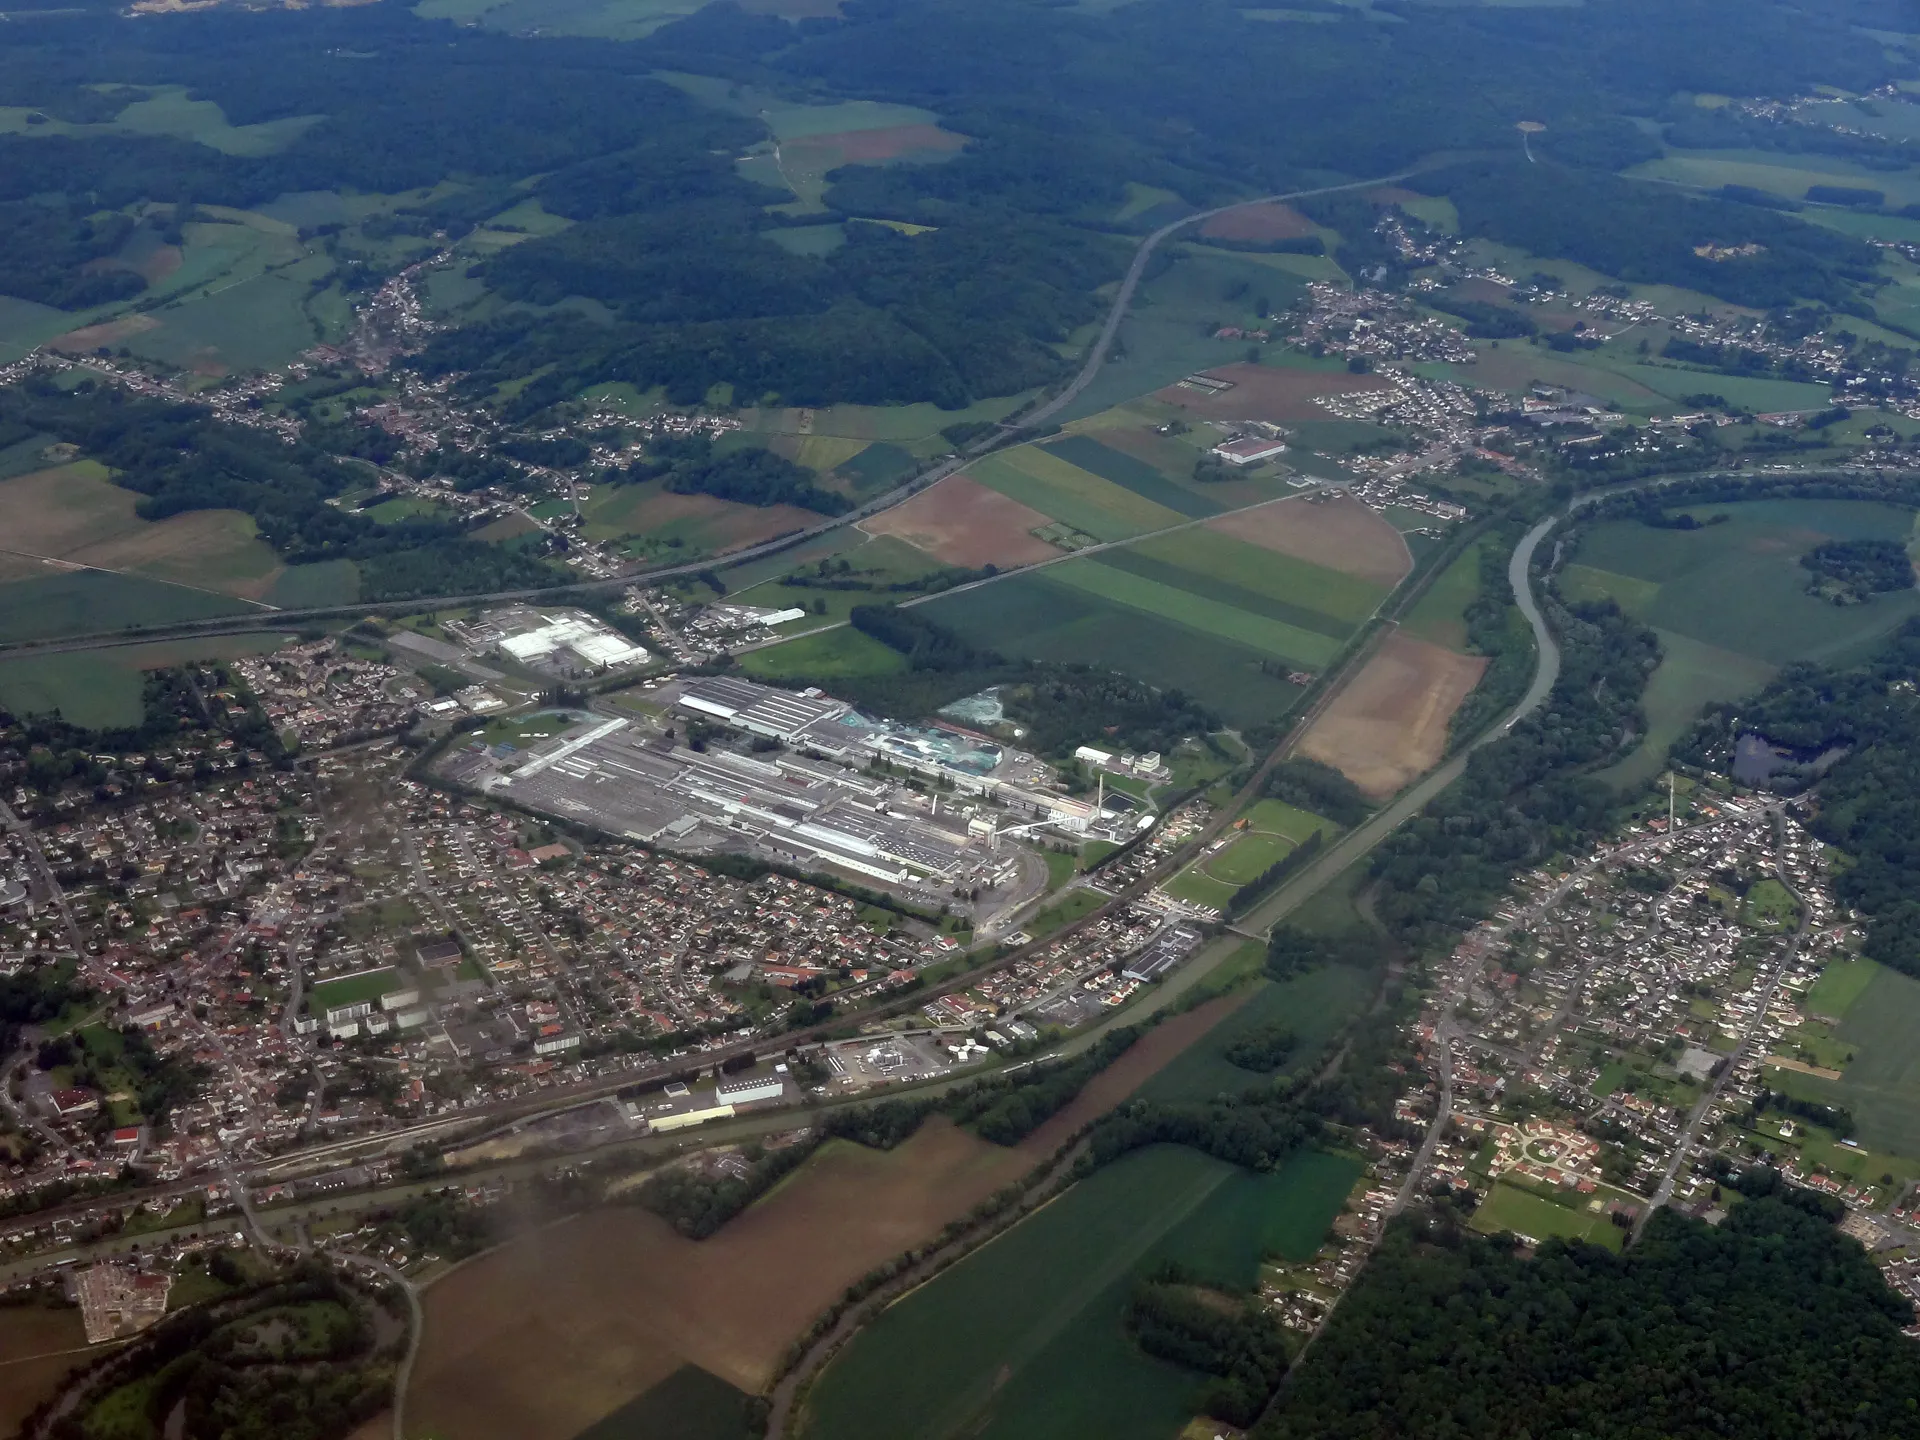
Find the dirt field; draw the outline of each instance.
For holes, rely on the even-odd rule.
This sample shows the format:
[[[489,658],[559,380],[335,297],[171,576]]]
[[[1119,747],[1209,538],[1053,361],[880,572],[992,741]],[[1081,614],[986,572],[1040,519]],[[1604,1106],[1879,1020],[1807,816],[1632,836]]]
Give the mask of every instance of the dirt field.
[[[1468,657],[1402,634],[1393,634],[1335,698],[1304,737],[1300,752],[1339,769],[1371,796],[1385,799],[1440,761],[1444,754],[1449,719],[1482,675],[1488,661],[1482,657]]]
[[[1080,1124],[1114,1106],[1245,998],[1232,995],[1160,1024],[1059,1114],[1018,1147],[1002,1150],[936,1117],[892,1153],[832,1143],[771,1195],[705,1242],[688,1241],[638,1206],[612,1206],[522,1239],[465,1266],[428,1290],[426,1334],[408,1397],[410,1429],[468,1440],[566,1440],[690,1361],[748,1392],[763,1387],[791,1339],[860,1274],[939,1229],[1052,1153]]]
[[[1413,559],[1402,535],[1381,516],[1351,497],[1337,494],[1325,500],[1296,499],[1210,520],[1209,527],[1263,548],[1359,577],[1392,590],[1412,570]]]
[[[896,536],[948,565],[976,568],[991,563],[1004,568],[1029,564],[1057,556],[1061,551],[1028,533],[1052,522],[1046,515],[962,475],[954,475],[859,526],[870,534]]]
[[[49,342],[49,348],[75,353],[89,352],[103,346],[116,346],[135,335],[157,328],[161,322],[148,315],[127,316],[72,331]]]
[[[93,1358],[83,1350],[86,1344],[78,1309],[49,1309],[38,1306],[0,1307],[0,1434],[12,1434],[25,1416],[54,1393],[60,1381],[77,1366]]]
[[[1174,385],[1156,392],[1154,397],[1205,419],[1286,422],[1329,418],[1329,412],[1313,403],[1314,397],[1381,389],[1385,384],[1376,376],[1237,363],[1212,368],[1203,373],[1232,383],[1234,388],[1215,396]]]
[[[1269,203],[1230,210],[1205,222],[1199,231],[1203,237],[1251,242],[1300,238],[1317,233],[1313,223],[1290,205]]]
[[[921,153],[958,151],[967,143],[966,137],[946,131],[934,125],[919,124],[888,127],[811,136],[787,142],[783,149],[790,151],[804,149],[835,152],[842,157],[840,163],[879,163]]]

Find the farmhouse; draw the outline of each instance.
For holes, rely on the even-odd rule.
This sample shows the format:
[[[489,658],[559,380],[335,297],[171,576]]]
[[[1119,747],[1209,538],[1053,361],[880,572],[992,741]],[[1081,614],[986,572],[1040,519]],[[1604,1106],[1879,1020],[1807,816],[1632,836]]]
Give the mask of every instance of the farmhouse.
[[[1288,447],[1282,442],[1268,437],[1243,437],[1227,441],[1211,449],[1208,453],[1235,466],[1247,466],[1259,463],[1284,453]]]

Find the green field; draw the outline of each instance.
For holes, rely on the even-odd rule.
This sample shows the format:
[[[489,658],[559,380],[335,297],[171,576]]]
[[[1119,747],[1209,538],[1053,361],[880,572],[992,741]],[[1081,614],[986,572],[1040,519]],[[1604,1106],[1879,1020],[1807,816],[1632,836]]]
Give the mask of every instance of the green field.
[[[1262,799],[1244,813],[1249,827],[1224,849],[1187,867],[1164,886],[1177,899],[1222,910],[1240,888],[1256,879],[1314,832],[1337,833],[1338,828],[1323,818],[1275,800]]]
[[[0,659],[0,707],[17,715],[59,712],[71,724],[92,728],[137,725],[142,715],[143,671],[158,666],[266,653],[288,644],[293,637],[284,633],[262,632],[46,655],[24,655]]]
[[[352,603],[359,598],[359,573],[355,562],[346,558],[290,566],[280,573],[266,593],[267,602],[279,608],[293,609],[322,607]]]
[[[399,972],[391,966],[356,975],[320,983],[311,991],[311,1007],[316,1014],[323,1014],[328,1009],[351,1005],[366,1001],[375,1001],[385,995],[404,988],[404,982]]]
[[[790,642],[749,653],[740,662],[743,672],[761,680],[778,681],[803,677],[815,679],[894,673],[905,667],[905,657],[850,625],[802,636]]]
[[[1854,961],[1830,983],[1823,977],[1805,1006],[1811,1013],[1822,986],[1828,987],[1820,1003],[1844,1010],[1834,1038],[1852,1049],[1856,1057],[1837,1082],[1787,1071],[1768,1070],[1769,1083],[1790,1093],[1850,1109],[1858,1126],[1857,1139],[1866,1147],[1920,1159],[1920,1049],[1913,1041],[1920,1032],[1920,980],[1867,961]]]
[[[1100,557],[1124,556],[1129,567],[1191,587],[1196,585],[1223,600],[1309,628],[1344,635],[1375,612],[1388,593],[1381,587],[1358,577],[1260,547],[1208,528],[1193,528],[1153,538]],[[1138,561],[1152,562],[1152,568],[1134,564]]]
[[[1078,467],[1033,445],[993,454],[969,466],[967,472],[975,480],[1103,542],[1123,540],[1180,524],[1188,517]]]
[[[1019,575],[958,595],[930,601],[924,612],[974,643],[1016,656],[1104,666],[1187,691],[1235,726],[1259,723],[1284,715],[1297,701],[1302,690],[1261,668],[1273,657],[1266,651],[1207,632],[1154,612],[1113,603],[1080,588],[1049,579],[1058,566],[1041,575]]]
[[[1277,982],[1260,979],[1253,996],[1141,1087],[1143,1097],[1165,1103],[1203,1102],[1221,1094],[1235,1094],[1262,1083],[1267,1078],[1227,1063],[1221,1053],[1241,1035],[1280,1022],[1292,1028],[1298,1039],[1294,1064],[1313,1065],[1320,1047],[1362,1009],[1374,992],[1377,975],[1353,967],[1329,965]]]
[[[1250,832],[1235,840],[1205,867],[1209,874],[1236,887],[1242,886],[1256,879],[1296,847],[1292,842],[1276,836]]]
[[[1157,1264],[1174,1259],[1214,1282],[1249,1287],[1269,1252],[1297,1261],[1312,1257],[1360,1170],[1351,1159],[1320,1153],[1299,1154],[1270,1175],[1253,1175],[1189,1150],[1156,1146],[1116,1161],[894,1306],[843,1350],[813,1387],[809,1399],[811,1440],[1054,1440],[1067,1435],[1119,1440],[1168,1440],[1188,1421],[1198,1376],[1144,1356],[1126,1337],[1121,1320],[1132,1286]]]
[[[1211,325],[1256,325],[1258,301],[1264,298],[1273,309],[1285,309],[1306,289],[1303,277],[1264,261],[1306,258],[1234,254],[1196,245],[1174,245],[1163,251],[1174,263],[1140,287],[1139,296],[1120,328],[1118,350],[1083,393],[1057,417],[1063,423],[1082,419],[1175,382],[1193,371],[1246,358],[1245,343],[1212,339]]]
[[[1486,1234],[1508,1230],[1538,1242],[1555,1236],[1586,1240],[1615,1251],[1623,1250],[1626,1232],[1614,1224],[1604,1210],[1595,1213],[1584,1208],[1591,1197],[1571,1196],[1581,1207],[1559,1204],[1502,1181],[1497,1183],[1472,1217],[1472,1226]]]
[[[36,640],[209,618],[253,611],[258,608],[229,597],[125,574],[93,570],[78,570],[0,585],[0,641]]]
[[[1143,576],[1106,561],[1105,555],[1051,567],[1048,578],[1054,583],[1069,586],[1112,604],[1136,610],[1310,669],[1318,669],[1340,651],[1345,639],[1320,633],[1201,594],[1194,589]]]
[[[1866,605],[1839,608],[1809,594],[1799,556],[1827,539],[1886,539],[1910,543],[1915,517],[1898,507],[1866,502],[1786,499],[1698,507],[1701,517],[1725,513],[1729,522],[1691,531],[1657,529],[1632,521],[1606,521],[1590,527],[1560,581],[1569,599],[1610,598],[1658,631],[1665,653],[1645,696],[1651,736],[1606,776],[1615,784],[1638,784],[1658,773],[1668,748],[1707,702],[1739,698],[1764,684],[1781,665],[1801,660],[1835,663],[1861,653],[1920,610],[1920,591],[1879,596]]]
[[[1485,545],[1484,540],[1469,546],[1437,576],[1404,617],[1401,628],[1414,636],[1456,651],[1464,651],[1468,639],[1465,612],[1479,594],[1481,556]]]
[[[1188,518],[1203,518],[1219,514],[1223,508],[1208,497],[1178,484],[1151,465],[1131,455],[1107,447],[1091,436],[1079,434],[1041,446],[1044,451]]]
[[[1883,968],[1876,962],[1862,958],[1837,960],[1824,968],[1815,984],[1809,989],[1800,1006],[1806,1014],[1820,1016],[1835,1021],[1841,1021]]]

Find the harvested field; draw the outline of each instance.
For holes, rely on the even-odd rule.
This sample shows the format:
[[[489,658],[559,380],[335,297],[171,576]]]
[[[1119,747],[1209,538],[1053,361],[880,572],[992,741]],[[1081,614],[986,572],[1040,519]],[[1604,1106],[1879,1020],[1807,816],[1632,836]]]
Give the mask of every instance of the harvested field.
[[[1302,740],[1301,753],[1339,769],[1370,796],[1388,797],[1437,763],[1444,756],[1449,719],[1478,682],[1488,662],[1484,657],[1468,657],[1398,633],[1389,636],[1360,672],[1333,699]]]
[[[567,1440],[690,1363],[750,1393],[765,1384],[789,1342],[849,1284],[872,1266],[928,1236],[1051,1154],[1078,1126],[1119,1102],[1242,1001],[1231,995],[1160,1024],[1021,1146],[1003,1150],[936,1117],[894,1152],[877,1152],[840,1141],[828,1145],[774,1193],[705,1242],[688,1241],[638,1206],[605,1208],[520,1239],[460,1268],[428,1291],[426,1333],[407,1401],[412,1429],[470,1440]]]
[[[61,1381],[73,1370],[98,1356],[85,1352],[86,1341],[77,1308],[57,1309],[34,1305],[0,1309],[0,1433],[12,1434],[26,1416],[54,1394]]]
[[[161,322],[146,313],[127,316],[74,330],[48,342],[49,348],[75,353],[87,353],[104,346],[117,346],[133,336],[158,328]]]
[[[1200,234],[1207,238],[1253,242],[1301,238],[1318,233],[1314,224],[1289,204],[1268,203],[1241,207],[1213,217],[1202,225]]]
[[[1362,578],[1391,591],[1412,569],[1413,559],[1402,534],[1380,515],[1350,496],[1336,494],[1324,499],[1299,498],[1210,520],[1207,527],[1265,549]]]
[[[1176,385],[1157,391],[1153,398],[1203,418],[1232,421],[1293,422],[1328,418],[1328,412],[1314,403],[1315,397],[1384,389],[1384,382],[1375,376],[1289,367],[1237,363],[1209,368],[1204,374],[1232,383],[1233,388],[1215,396]]]
[[[962,475],[954,475],[860,525],[868,533],[897,537],[948,565],[976,568],[991,563],[1004,568],[1030,564],[1056,556],[1061,552],[1029,532],[1052,523],[1051,517]]]
[[[843,164],[875,164],[931,153],[949,153],[960,150],[967,142],[966,137],[943,130],[935,124],[915,124],[810,136],[787,143],[783,150],[819,148],[836,152]]]

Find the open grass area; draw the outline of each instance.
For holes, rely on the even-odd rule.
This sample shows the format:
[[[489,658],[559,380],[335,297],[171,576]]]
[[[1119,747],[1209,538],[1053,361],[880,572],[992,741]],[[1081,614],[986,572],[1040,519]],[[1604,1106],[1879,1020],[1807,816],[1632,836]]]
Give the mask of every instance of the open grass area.
[[[1235,254],[1200,245],[1176,244],[1165,249],[1173,264],[1140,287],[1139,297],[1121,326],[1118,351],[1083,393],[1056,418],[1067,424],[1175,382],[1194,371],[1246,358],[1245,344],[1214,339],[1207,325],[1257,326],[1262,312],[1285,308],[1306,289],[1304,277],[1264,261],[1303,259]]]
[[[991,455],[969,466],[967,473],[978,481],[1102,541],[1115,541],[1177,525],[1190,517],[1084,469],[1040,446],[1029,445]]]
[[[1691,531],[1655,529],[1632,521],[1606,521],[1590,528],[1561,581],[1570,599],[1609,598],[1659,631],[1665,655],[1648,688],[1649,740],[1607,775],[1617,784],[1640,783],[1658,773],[1669,745],[1708,701],[1738,698],[1765,683],[1781,665],[1802,660],[1837,663],[1864,652],[1920,609],[1920,591],[1879,596],[1866,605],[1839,608],[1806,592],[1808,577],[1798,557],[1825,540],[1881,539],[1910,543],[1913,514],[1896,507],[1863,502],[1789,499],[1701,507],[1700,515],[1726,514],[1729,520]]]
[[[1807,1003],[1808,1013],[1827,1013],[1826,1006],[1843,1012],[1833,1038],[1855,1055],[1838,1081],[1772,1068],[1767,1071],[1769,1085],[1800,1097],[1847,1108],[1855,1117],[1858,1141],[1864,1148],[1920,1158],[1920,1050],[1913,1045],[1913,1036],[1920,1033],[1920,980],[1865,960],[1842,966],[1823,996],[1817,984]]]
[[[1800,1006],[1806,1014],[1824,1017],[1833,1021],[1841,1021],[1883,968],[1877,962],[1863,958],[1835,961],[1824,968],[1815,984],[1808,991]]]
[[[256,608],[230,597],[124,574],[90,570],[58,572],[50,576],[0,585],[0,640],[17,641],[121,630],[242,613]]]
[[[1108,897],[1090,889],[1079,889],[1071,892],[1056,903],[1041,910],[1024,929],[1038,940],[1091,913],[1105,903]]]
[[[1471,1220],[1473,1228],[1489,1234],[1507,1230],[1537,1242],[1556,1237],[1585,1240],[1615,1251],[1623,1249],[1627,1232],[1614,1224],[1604,1210],[1587,1210],[1590,1197],[1570,1196],[1579,1205],[1561,1204],[1502,1181],[1496,1183]]]
[[[1299,1155],[1270,1175],[1252,1176],[1192,1151],[1154,1146],[1110,1165],[891,1308],[836,1358],[811,1391],[809,1434],[819,1440],[924,1440],[963,1434],[986,1440],[1033,1440],[1070,1435],[1119,1440],[1164,1440],[1186,1424],[1196,1375],[1144,1356],[1127,1340],[1121,1319],[1134,1283],[1159,1263],[1174,1259],[1214,1282],[1250,1286],[1268,1252],[1302,1260],[1313,1255],[1358,1173],[1355,1161],[1318,1152]]]
[[[58,713],[71,723],[93,729],[140,723],[144,671],[166,665],[267,653],[290,642],[293,636],[279,632],[264,632],[46,655],[25,655],[0,658],[0,707],[16,715]]]
[[[1353,575],[1238,539],[1208,526],[1155,537],[1115,553],[1138,566],[1140,573],[1156,573],[1222,599],[1311,628],[1322,629],[1331,620],[1342,635],[1373,614],[1388,593],[1386,588]]]
[[[752,652],[741,659],[742,671],[762,680],[777,681],[802,677],[822,678],[893,673],[905,668],[905,658],[896,651],[849,625],[804,636],[784,644]]]
[[[1478,597],[1481,556],[1485,541],[1468,546],[1437,576],[1404,617],[1400,627],[1418,638],[1456,650],[1463,650],[1467,642],[1466,608]]]
[[[1084,588],[1055,582],[1055,567],[1041,575],[1022,575],[929,603],[925,613],[975,642],[1011,655],[1107,666],[1163,686],[1176,686],[1201,700],[1233,727],[1272,720],[1290,711],[1303,691],[1262,666],[1273,659],[1271,652],[1200,629],[1153,611],[1115,603]]]
[[[1278,1023],[1293,1029],[1298,1041],[1291,1068],[1315,1065],[1320,1047],[1367,1004],[1378,981],[1375,973],[1346,966],[1325,966],[1279,982],[1259,979],[1254,995],[1141,1088],[1143,1097],[1165,1103],[1200,1102],[1221,1094],[1235,1094],[1264,1082],[1269,1077],[1234,1066],[1223,1058],[1224,1050],[1247,1033]]]

